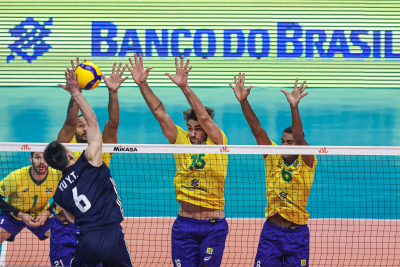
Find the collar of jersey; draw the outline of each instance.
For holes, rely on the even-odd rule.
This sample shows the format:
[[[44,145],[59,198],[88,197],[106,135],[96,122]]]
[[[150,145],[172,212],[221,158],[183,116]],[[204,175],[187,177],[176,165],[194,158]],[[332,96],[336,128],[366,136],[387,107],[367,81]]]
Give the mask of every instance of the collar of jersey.
[[[32,165],[29,169],[29,175],[32,180],[35,184],[39,186],[47,179],[49,171],[49,169],[47,169],[47,173],[46,176],[42,181],[38,182],[32,177],[32,172],[31,174],[32,167]]]

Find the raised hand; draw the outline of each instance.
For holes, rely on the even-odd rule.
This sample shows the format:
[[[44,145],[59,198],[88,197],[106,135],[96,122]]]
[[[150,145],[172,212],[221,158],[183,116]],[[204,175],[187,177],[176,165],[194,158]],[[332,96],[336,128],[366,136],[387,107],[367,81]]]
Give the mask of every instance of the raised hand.
[[[181,57],[180,68],[178,65],[178,60],[176,57],[175,60],[176,72],[175,76],[173,76],[169,73],[164,74],[167,75],[176,85],[182,89],[187,86],[187,82],[188,74],[192,68],[192,65],[188,70],[188,65],[190,60],[188,59],[184,67],[183,66],[184,58],[183,54]]]
[[[71,58],[71,63],[72,69],[74,72],[76,68],[80,65],[79,61],[79,57],[76,57],[76,66],[75,68],[74,62]],[[86,62],[86,59],[84,59],[84,62]]]
[[[58,84],[58,85],[73,95],[77,93],[81,92],[81,90],[79,87],[78,76],[74,74],[74,71],[73,71],[68,68],[67,67],[67,71],[65,73],[66,81],[66,85]]]
[[[235,74],[234,78],[235,82],[235,87],[229,82],[228,82],[231,87],[234,91],[235,95],[240,103],[244,101],[247,100],[248,95],[250,94],[250,89],[254,86],[249,86],[246,90],[244,85],[245,77],[245,73],[242,74],[240,73],[239,72],[238,81]]]
[[[115,93],[119,88],[122,83],[127,79],[128,79],[128,76],[123,79],[121,77],[123,74],[126,68],[126,65],[120,72],[120,70],[122,63],[123,62],[120,62],[118,67],[117,72],[115,72],[115,68],[117,63],[115,62],[113,66],[112,73],[110,77],[108,79],[103,73],[102,76],[103,78],[105,83],[109,90]]]
[[[145,83],[147,78],[149,74],[149,72],[152,68],[153,67],[149,67],[145,70],[144,70],[142,57],[141,53],[139,56],[139,60],[138,62],[137,54],[134,55],[135,63],[134,65],[131,58],[129,58],[129,60],[131,64],[131,68],[127,63],[126,66],[131,73],[132,77],[137,85],[139,86],[144,83]]]
[[[294,85],[294,90],[290,93],[289,93],[282,89],[281,92],[283,92],[287,98],[288,101],[292,107],[297,107],[299,103],[301,98],[302,98],[309,94],[308,93],[302,94],[304,91],[308,86],[304,84],[307,82],[305,80],[301,85],[299,89],[297,89],[298,82],[298,78],[297,78]]]

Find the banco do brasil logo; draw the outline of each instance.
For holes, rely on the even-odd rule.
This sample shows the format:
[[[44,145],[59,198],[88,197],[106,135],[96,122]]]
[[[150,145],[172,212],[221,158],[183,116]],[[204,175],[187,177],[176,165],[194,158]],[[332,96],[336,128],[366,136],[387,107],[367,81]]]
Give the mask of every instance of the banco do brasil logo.
[[[12,37],[19,38],[13,43],[8,46],[11,52],[11,53],[7,58],[7,63],[10,63],[10,61],[15,59],[15,56],[19,56],[23,59],[30,63],[34,60],[41,56],[51,48],[51,45],[47,44],[43,39],[50,36],[51,30],[44,27],[53,23],[52,18],[42,24],[40,22],[36,21],[32,17],[28,17],[26,20],[17,25],[12,29],[9,30]],[[33,52],[27,53],[28,50]]]

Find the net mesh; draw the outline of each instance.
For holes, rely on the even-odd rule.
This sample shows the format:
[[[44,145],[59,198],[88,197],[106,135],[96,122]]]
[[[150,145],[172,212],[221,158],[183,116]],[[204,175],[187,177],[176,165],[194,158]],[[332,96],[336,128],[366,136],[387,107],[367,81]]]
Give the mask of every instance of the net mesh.
[[[306,209],[309,213],[308,225],[310,232],[310,266],[400,266],[399,241],[400,220],[399,179],[399,161],[400,147],[297,147],[293,148],[280,146],[227,146],[121,145],[104,145],[103,152],[113,152],[110,167],[111,173],[116,183],[123,206],[125,219],[122,224],[134,266],[173,266],[171,256],[171,228],[178,214],[180,205],[176,200],[176,190],[173,182],[177,167],[174,155],[197,155],[199,159],[203,155],[225,155],[229,159],[225,184],[225,214],[229,226],[229,230],[221,266],[254,266],[258,243],[265,219],[265,209],[267,205],[267,186],[263,154],[278,155],[317,155],[317,164],[313,181],[303,180],[312,184]],[[25,228],[15,238],[15,242],[2,242],[0,262],[4,266],[51,266],[49,256],[50,244],[49,239],[42,241]],[[45,144],[0,143],[0,172],[2,179],[10,173],[23,167],[32,165],[29,157],[31,151],[44,151]],[[298,197],[307,196],[307,191],[301,186],[297,191],[287,192],[283,195],[277,189],[278,199],[288,205],[294,200],[288,197],[295,192]],[[86,147],[79,144],[67,144],[74,151],[81,151]],[[282,182],[302,184],[293,175],[293,181],[284,181],[282,176]],[[201,162],[195,162],[194,169],[201,166]],[[283,169],[288,166],[282,164],[280,171],[283,176]],[[191,165],[194,161],[185,163]],[[197,187],[196,183],[191,187]]]

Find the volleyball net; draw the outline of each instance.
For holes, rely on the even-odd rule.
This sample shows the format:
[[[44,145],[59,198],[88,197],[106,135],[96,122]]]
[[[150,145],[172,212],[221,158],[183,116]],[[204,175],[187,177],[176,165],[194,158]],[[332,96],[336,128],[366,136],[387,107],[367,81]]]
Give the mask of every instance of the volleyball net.
[[[180,206],[176,199],[174,177],[178,169],[174,155],[190,155],[179,163],[194,171],[186,191],[192,199],[199,195],[207,195],[201,184],[208,183],[208,187],[215,186],[216,177],[196,178],[194,174],[207,171],[203,163],[214,164],[222,171],[227,163],[224,193],[224,210],[229,226],[229,230],[221,266],[253,266],[258,244],[265,219],[265,209],[267,205],[267,185],[263,155],[316,155],[317,163],[313,179],[292,179],[292,173],[300,166],[294,161],[291,171],[284,161],[276,161],[280,168],[282,183],[292,183],[286,190],[295,190],[297,197],[308,199],[307,210],[310,216],[308,223],[310,231],[310,266],[400,266],[400,260],[400,156],[400,147],[260,146],[215,146],[103,144],[103,153],[113,153],[110,165],[111,173],[117,186],[124,210],[123,228],[134,266],[173,266],[171,256],[171,228],[178,214]],[[15,242],[2,242],[0,261],[0,266],[51,266],[49,256],[50,244],[49,239],[42,241],[25,228],[15,238]],[[0,143],[0,175],[2,180],[10,173],[26,166],[31,166],[30,158],[31,152],[42,152],[47,144],[39,143]],[[291,192],[276,192],[283,205],[290,205],[293,200],[287,197]],[[86,144],[67,144],[73,152],[81,152],[86,148]],[[201,161],[210,155],[215,156],[214,160]],[[269,183],[268,190],[274,190]],[[308,195],[307,187],[312,187]]]

